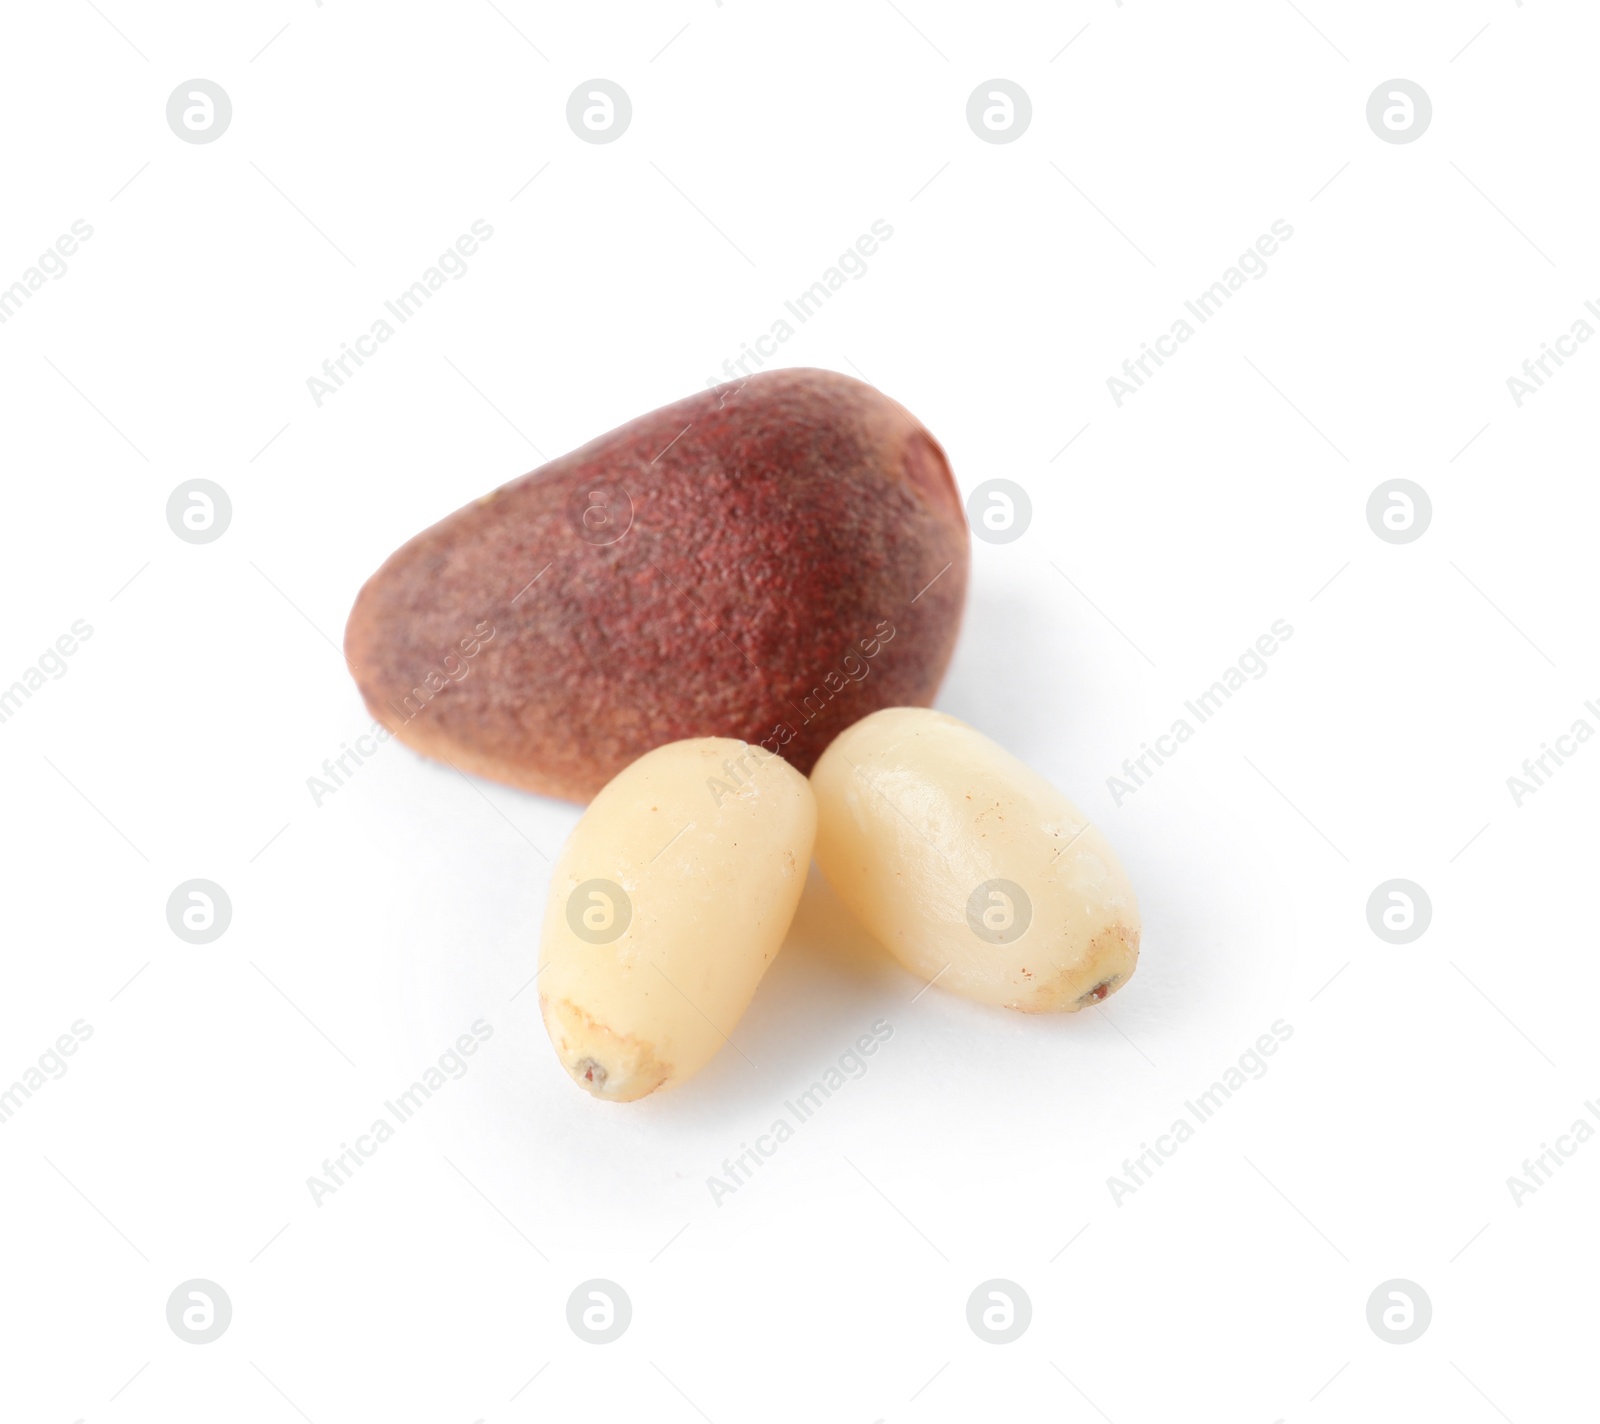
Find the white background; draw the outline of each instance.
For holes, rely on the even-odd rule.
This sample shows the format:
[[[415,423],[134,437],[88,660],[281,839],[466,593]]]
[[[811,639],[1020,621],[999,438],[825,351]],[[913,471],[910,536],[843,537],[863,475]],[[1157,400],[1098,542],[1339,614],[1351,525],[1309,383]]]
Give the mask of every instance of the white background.
[[[94,1035],[0,1130],[5,1237],[0,1414],[24,1421],[976,1420],[1542,1420],[1591,1414],[1596,1143],[1518,1205],[1506,1182],[1596,1098],[1593,742],[1517,807],[1505,780],[1600,697],[1593,639],[1594,399],[1600,352],[1586,347],[1519,408],[1505,381],[1598,300],[1593,11],[1575,0],[1438,3],[819,3],[187,5],[65,0],[5,10],[3,283],[83,218],[95,234],[0,330],[7,505],[0,685],[19,677],[79,618],[94,634],[0,730],[7,892],[0,1081],[19,1075],[79,1018]],[[306,780],[368,723],[336,648],[355,589],[395,545],[475,495],[642,412],[698,389],[880,217],[895,235],[779,358],[863,375],[916,412],[944,443],[963,489],[1003,476],[1030,491],[1034,522],[1016,544],[974,543],[971,603],[940,702],[1052,777],[1108,832],[1140,894],[1146,932],[1138,976],[1101,1011],[1031,1020],[928,991],[870,947],[814,878],[788,945],[725,1054],[683,1090],[624,1108],[590,1101],[564,1079],[528,992],[548,867],[578,809],[464,779],[392,743],[319,808]],[[721,1206],[706,1181],[879,1016],[895,1030],[870,1067]],[[495,234],[439,296],[319,409],[305,382],[480,217]],[[1256,279],[1120,409],[1105,382],[1280,218],[1295,232]],[[320,1206],[305,1183],[478,1018],[494,1029],[470,1067]],[[1106,780],[1279,618],[1294,637],[1146,786],[1116,804]],[[1278,1019],[1294,1036],[1155,1177],[1118,1205],[1106,1183]],[[619,142],[588,146],[565,123],[567,95],[595,75],[623,85],[635,112]],[[585,1344],[566,1325],[567,1295],[594,1276],[626,1288],[634,1322],[614,1345]],[[167,95],[197,75],[228,91],[234,119],[215,143],[182,144],[165,123]],[[229,491],[233,523],[215,544],[182,543],[165,523],[168,493],[199,476]],[[965,1323],[968,1293],[995,1276],[1027,1290],[1033,1324],[1015,1345],[985,1344]],[[234,919],[215,944],[190,946],[167,928],[167,896],[194,876],[226,887]],[[1013,144],[980,143],[964,118],[969,93],[999,75],[1032,96],[1032,126]],[[1432,96],[1432,126],[1414,144],[1381,143],[1364,118],[1369,93],[1400,75]],[[215,1344],[180,1341],[164,1318],[173,1287],[198,1276],[226,1288],[234,1319]],[[1422,939],[1394,947],[1367,926],[1368,894],[1394,876],[1425,887],[1434,915]],[[1424,485],[1434,512],[1422,539],[1394,546],[1368,528],[1367,496],[1394,476]],[[1365,1302],[1392,1277],[1424,1287],[1433,1324],[1404,1347],[1376,1338]]]

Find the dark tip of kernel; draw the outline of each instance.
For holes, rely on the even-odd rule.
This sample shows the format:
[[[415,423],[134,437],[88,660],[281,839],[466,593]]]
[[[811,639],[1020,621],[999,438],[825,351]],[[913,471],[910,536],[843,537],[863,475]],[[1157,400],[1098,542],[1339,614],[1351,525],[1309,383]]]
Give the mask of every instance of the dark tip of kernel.
[[[1100,982],[1079,998],[1078,1002],[1081,1006],[1099,1002],[1105,999],[1118,982],[1118,976],[1114,976]]]

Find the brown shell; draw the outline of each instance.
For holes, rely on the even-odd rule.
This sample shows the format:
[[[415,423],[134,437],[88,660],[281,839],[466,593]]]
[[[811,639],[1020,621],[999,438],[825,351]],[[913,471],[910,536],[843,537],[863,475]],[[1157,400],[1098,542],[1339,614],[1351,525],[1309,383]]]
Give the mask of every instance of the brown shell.
[[[347,624],[345,654],[371,713],[417,751],[531,791],[584,802],[629,762],[666,741],[716,734],[763,744],[807,774],[833,735],[879,707],[930,704],[953,651],[968,579],[968,533],[957,488],[939,444],[907,411],[866,384],[835,373],[793,368],[709,390],[643,416],[462,508],[405,544],[362,586]]]

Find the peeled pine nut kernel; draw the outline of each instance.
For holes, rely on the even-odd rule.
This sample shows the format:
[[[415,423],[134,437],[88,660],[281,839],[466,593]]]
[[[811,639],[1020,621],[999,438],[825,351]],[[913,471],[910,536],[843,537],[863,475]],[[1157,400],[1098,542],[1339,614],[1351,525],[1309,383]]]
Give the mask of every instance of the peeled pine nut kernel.
[[[547,1031],[567,1073],[595,1097],[629,1102],[688,1079],[724,1047],[789,929],[806,879],[816,827],[815,803],[807,780],[779,756],[731,738],[706,738],[669,743],[646,754],[619,773],[600,791],[573,830],[553,870],[541,941],[540,1004]]]
[[[1028,1012],[1074,1011],[1103,999],[1126,983],[1137,963],[1141,921],[1133,890],[1105,837],[1050,783],[977,731],[942,713],[917,707],[879,710],[843,732],[822,755],[810,778],[818,806],[817,862],[841,900],[879,942],[916,975],[971,999]]]

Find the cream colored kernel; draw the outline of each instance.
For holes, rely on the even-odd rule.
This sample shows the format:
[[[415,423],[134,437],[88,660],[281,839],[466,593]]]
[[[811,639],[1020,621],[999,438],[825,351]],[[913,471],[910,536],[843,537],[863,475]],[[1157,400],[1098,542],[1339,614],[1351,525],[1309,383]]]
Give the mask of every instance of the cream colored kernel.
[[[969,998],[1030,1012],[1075,1011],[1121,988],[1136,966],[1140,933],[1138,904],[1120,864],[1104,836],[1049,782],[970,726],[927,708],[882,709],[846,730],[830,745],[811,775],[819,813],[815,857],[843,903],[912,973]]]
[[[541,941],[539,983],[541,1012],[561,1063],[578,1084],[599,1098],[626,1102],[687,1080],[725,1046],[789,928],[801,893],[815,833],[815,804],[807,780],[779,757],[731,739],[706,738],[661,746],[628,766],[600,791],[575,827],[553,870]]]

